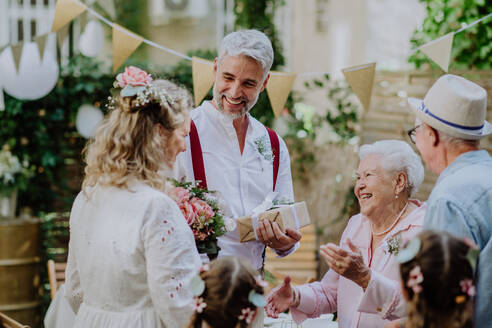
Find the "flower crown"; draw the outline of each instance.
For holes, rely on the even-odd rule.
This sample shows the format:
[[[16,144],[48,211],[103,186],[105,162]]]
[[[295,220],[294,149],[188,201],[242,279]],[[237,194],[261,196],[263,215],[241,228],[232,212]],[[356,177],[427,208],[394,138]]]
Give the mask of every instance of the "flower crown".
[[[117,75],[116,80],[113,84],[113,89],[111,91],[112,96],[108,97],[109,103],[107,107],[110,109],[114,109],[115,105],[115,99],[117,96],[124,97],[135,97],[137,110],[145,108],[145,105],[155,101],[161,105],[166,105],[173,106],[174,101],[164,90],[160,90],[153,85],[153,80],[152,76],[142,69],[132,66],[125,67],[124,72]]]
[[[205,290],[205,281],[201,278],[200,273],[204,272],[209,270],[209,265],[205,263],[200,269],[199,274],[193,277],[190,283],[190,289],[194,297],[194,310],[198,313],[202,313],[207,304],[201,296]],[[257,293],[253,288],[248,295],[248,301],[250,302],[258,308],[262,308],[266,305],[266,301],[264,295]],[[250,308],[251,307],[247,307],[242,309],[238,317],[239,320],[244,320],[247,324],[251,324],[254,318],[255,310]],[[256,284],[262,288],[266,286],[266,282],[259,276],[255,277]]]
[[[406,263],[412,260],[419,253],[421,246],[421,241],[419,237],[414,237],[397,256],[398,263]],[[424,276],[419,265],[416,265],[410,270],[408,278],[405,284],[407,287],[412,289],[415,294],[419,294],[423,289],[422,283],[424,280]],[[457,295],[454,300],[456,304],[464,303],[468,297],[474,297],[476,290],[472,279],[462,279],[459,283],[462,294]],[[465,239],[465,243],[470,247],[466,257],[474,272],[476,265],[476,263],[479,252],[478,248],[470,241]]]

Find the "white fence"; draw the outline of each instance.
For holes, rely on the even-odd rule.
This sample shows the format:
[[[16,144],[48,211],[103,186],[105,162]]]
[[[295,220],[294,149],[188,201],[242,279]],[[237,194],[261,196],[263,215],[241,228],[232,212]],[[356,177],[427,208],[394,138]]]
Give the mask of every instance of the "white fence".
[[[0,45],[11,44],[15,44],[22,41],[32,41],[33,37],[47,33],[50,31],[54,13],[55,4],[55,0],[0,0]]]
[[[36,36],[44,35],[51,32],[52,23],[54,17],[56,0],[0,0],[0,48],[6,45],[14,45],[20,42],[32,42]],[[60,50],[60,55],[62,64],[66,64],[69,57],[69,44],[68,40],[78,40],[81,33],[81,26],[79,21],[75,20],[73,26],[72,34],[67,35]],[[53,33],[49,38],[51,40],[47,43],[46,47],[52,48],[52,52],[56,53],[57,42],[54,40],[55,36]],[[78,51],[78,42],[73,42],[74,53]]]

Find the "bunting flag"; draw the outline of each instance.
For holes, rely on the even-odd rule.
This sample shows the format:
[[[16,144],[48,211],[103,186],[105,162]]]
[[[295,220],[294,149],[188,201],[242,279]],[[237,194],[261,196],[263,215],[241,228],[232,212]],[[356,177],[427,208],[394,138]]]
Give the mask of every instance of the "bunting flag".
[[[79,19],[80,29],[82,31],[84,31],[87,24],[89,20],[88,15],[89,14],[85,13],[81,15],[80,15]]]
[[[451,54],[451,50],[454,37],[454,33],[451,32],[420,47],[419,49],[426,55],[431,59],[438,65],[446,72],[448,72],[448,70]]]
[[[193,83],[193,87],[195,106],[199,106],[204,97],[205,97],[212,86],[215,80],[214,75],[214,67],[213,62],[203,59],[196,57],[192,57],[192,69]]]
[[[279,117],[281,114],[287,99],[297,75],[296,73],[291,73],[273,72],[272,70],[270,77],[266,86],[267,93],[272,107],[274,112],[275,117]]]
[[[362,105],[365,110],[369,111],[371,98],[374,79],[376,63],[375,62],[366,64],[349,67],[342,70],[343,73],[347,81],[351,87],[353,91],[358,98]]]
[[[144,39],[137,35],[114,23],[112,35],[113,53],[113,72],[116,72],[117,70],[125,61],[138,47],[142,43]]]
[[[24,43],[22,42],[18,43],[18,44],[11,46],[11,49],[14,62],[16,71],[17,73],[19,70],[20,62],[21,60]]]
[[[36,42],[39,52],[39,54],[41,62],[43,61],[44,57],[45,50],[48,34],[43,34],[45,35],[38,36],[34,38],[35,43]]]
[[[57,31],[57,42],[59,49],[62,49],[64,41],[68,35],[69,31],[69,27],[68,25],[63,27]]]
[[[116,17],[116,11],[115,7],[114,0],[97,0],[97,2],[106,12],[110,17],[110,18],[114,20]]]
[[[87,9],[86,5],[78,1],[66,0],[58,0],[56,4],[55,11],[55,15],[53,23],[51,32],[55,32],[67,24],[81,14]]]

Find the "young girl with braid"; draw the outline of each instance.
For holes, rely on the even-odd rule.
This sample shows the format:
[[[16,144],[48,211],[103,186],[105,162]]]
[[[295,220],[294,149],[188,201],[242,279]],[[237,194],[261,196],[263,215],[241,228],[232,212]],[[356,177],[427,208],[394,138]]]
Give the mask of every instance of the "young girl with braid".
[[[222,257],[202,267],[198,275],[192,280],[190,288],[195,298],[195,312],[187,328],[243,328],[250,327],[256,317],[258,310],[262,311],[265,304],[264,293],[263,289],[266,284],[251,266],[234,257]]]
[[[407,301],[408,307],[408,317],[401,323],[401,327],[412,328],[466,328],[473,327],[473,297],[475,293],[475,288],[473,282],[473,275],[476,257],[478,253],[471,242],[457,238],[446,232],[424,231],[408,243],[405,248],[401,250],[397,257],[400,264],[400,268],[403,294]]]

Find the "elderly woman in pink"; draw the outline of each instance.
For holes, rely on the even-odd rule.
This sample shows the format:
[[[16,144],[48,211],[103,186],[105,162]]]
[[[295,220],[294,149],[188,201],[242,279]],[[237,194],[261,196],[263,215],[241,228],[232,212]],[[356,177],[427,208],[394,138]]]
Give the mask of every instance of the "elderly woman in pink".
[[[404,316],[406,312],[405,303],[400,291],[399,272],[396,256],[401,246],[421,230],[425,213],[425,204],[410,197],[418,188],[423,180],[424,170],[420,158],[406,142],[394,140],[385,140],[362,146],[360,150],[360,162],[356,175],[356,184],[354,190],[360,205],[361,213],[351,217],[342,235],[339,246],[329,243],[320,247],[320,253],[330,268],[321,281],[299,286],[292,286],[288,277],[282,285],[271,291],[267,299],[266,311],[269,316],[276,317],[286,309],[290,309],[294,319],[298,324],[306,319],[337,311],[340,328],[382,327],[391,321]]]

